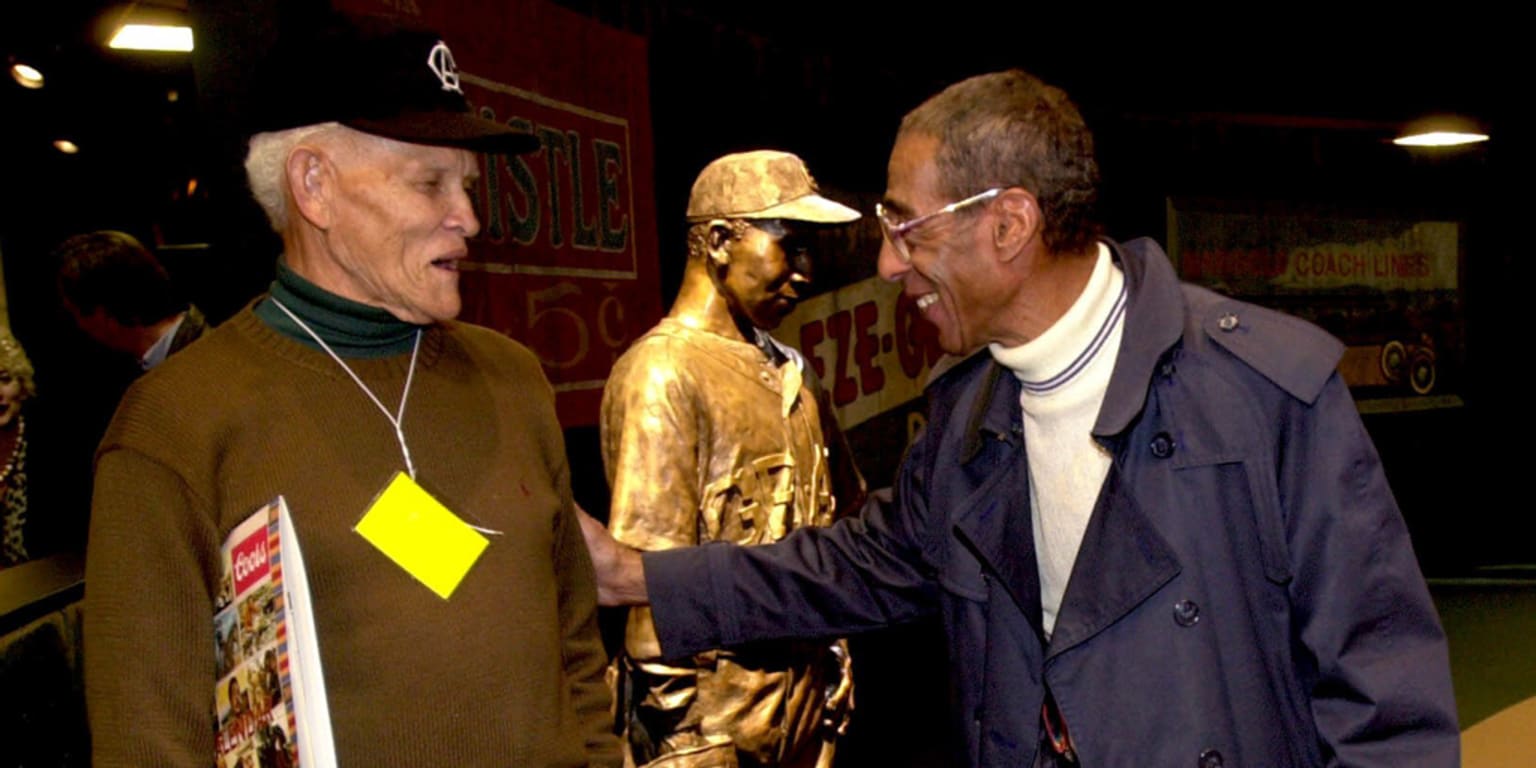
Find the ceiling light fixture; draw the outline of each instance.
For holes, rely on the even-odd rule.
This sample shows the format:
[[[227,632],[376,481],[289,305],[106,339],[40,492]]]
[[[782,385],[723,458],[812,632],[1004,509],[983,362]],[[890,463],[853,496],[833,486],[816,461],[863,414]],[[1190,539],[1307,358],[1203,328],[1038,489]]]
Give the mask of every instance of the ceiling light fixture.
[[[53,146],[61,153],[71,155],[76,154],[80,151],[78,145],[67,139],[58,139],[53,142]]]
[[[24,88],[33,89],[41,89],[44,84],[44,75],[37,69],[24,63],[16,62],[10,68],[11,75],[16,82]]]
[[[1479,125],[1469,118],[1457,115],[1435,115],[1416,120],[1406,125],[1403,132],[1392,142],[1400,146],[1419,147],[1440,147],[1457,146],[1488,141],[1490,137]]]
[[[112,49],[181,52],[191,52],[194,47],[192,31],[191,27],[183,25],[162,25],[130,23],[119,28],[107,45]]]

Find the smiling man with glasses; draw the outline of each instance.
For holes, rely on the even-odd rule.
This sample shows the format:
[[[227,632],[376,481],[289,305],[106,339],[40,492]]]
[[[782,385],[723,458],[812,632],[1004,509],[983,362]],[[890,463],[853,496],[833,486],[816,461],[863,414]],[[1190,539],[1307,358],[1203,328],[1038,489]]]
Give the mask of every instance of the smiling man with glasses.
[[[650,601],[662,650],[670,655],[770,638],[822,636],[937,615],[947,632],[957,752],[968,766],[1455,766],[1459,741],[1445,637],[1375,450],[1337,368],[1343,345],[1309,323],[1182,283],[1156,242],[1105,240],[1093,214],[1098,178],[1091,134],[1066,94],[1018,70],[973,77],[946,89],[904,117],[890,156],[885,198],[876,211],[885,236],[877,265],[934,323],[945,351],[966,357],[930,383],[928,425],[905,457],[892,492],[829,529],[799,531],[771,548],[710,547],[643,556],[616,546],[584,519],[604,602]]]

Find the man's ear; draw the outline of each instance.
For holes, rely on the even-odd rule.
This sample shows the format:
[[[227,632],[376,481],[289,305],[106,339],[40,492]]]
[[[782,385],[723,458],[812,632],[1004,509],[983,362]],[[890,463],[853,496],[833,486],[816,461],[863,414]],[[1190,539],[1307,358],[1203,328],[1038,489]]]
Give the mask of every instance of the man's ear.
[[[307,221],[318,229],[325,230],[331,226],[334,214],[333,208],[336,180],[334,163],[327,153],[320,149],[305,144],[292,149],[287,158],[285,172],[289,193],[296,209]]]
[[[715,219],[708,222],[708,234],[707,239],[709,260],[712,266],[716,268],[722,268],[728,266],[730,261],[730,253],[726,245],[735,237],[734,232],[727,221],[722,219]]]
[[[996,208],[999,213],[991,233],[994,245],[998,248],[1003,261],[1010,261],[1021,253],[1040,236],[1043,223],[1037,198],[1030,192],[1020,187],[1011,187],[999,195]]]

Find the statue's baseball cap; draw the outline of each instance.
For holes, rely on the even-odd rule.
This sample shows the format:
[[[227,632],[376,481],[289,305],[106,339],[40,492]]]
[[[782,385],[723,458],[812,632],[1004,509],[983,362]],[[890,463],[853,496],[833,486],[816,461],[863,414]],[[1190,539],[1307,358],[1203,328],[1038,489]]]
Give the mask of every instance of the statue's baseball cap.
[[[779,219],[829,224],[849,223],[860,218],[859,212],[820,195],[816,183],[799,157],[787,152],[772,150],[757,150],[722,156],[709,163],[700,173],[693,185],[687,210],[687,220],[694,223],[717,219]]]
[[[380,17],[331,13],[281,32],[268,55],[257,65],[252,114],[247,127],[250,134],[334,122],[375,135],[410,143],[457,147],[481,152],[513,154],[536,149],[540,144],[534,136],[473,113],[463,91],[456,62],[443,37],[430,30],[400,25]]]

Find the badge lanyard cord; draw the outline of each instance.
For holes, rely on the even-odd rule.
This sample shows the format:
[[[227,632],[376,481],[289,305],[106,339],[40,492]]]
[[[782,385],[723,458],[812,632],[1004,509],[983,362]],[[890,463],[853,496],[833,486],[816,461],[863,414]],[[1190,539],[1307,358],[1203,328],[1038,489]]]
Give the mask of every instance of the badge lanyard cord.
[[[334,359],[380,410],[392,425],[403,455],[408,475],[415,481],[416,472],[403,431],[402,422],[416,366],[417,356],[423,331],[418,327],[413,345],[411,360],[404,387],[396,414],[391,414],[372,391],[330,346],[313,330],[279,300],[269,296],[270,300],[312,338]]]

